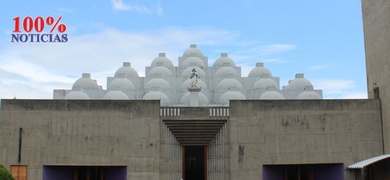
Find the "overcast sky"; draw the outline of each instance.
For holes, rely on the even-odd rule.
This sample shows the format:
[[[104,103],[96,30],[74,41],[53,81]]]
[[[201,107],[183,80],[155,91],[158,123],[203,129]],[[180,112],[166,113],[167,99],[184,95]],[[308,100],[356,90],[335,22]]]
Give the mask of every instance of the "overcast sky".
[[[124,61],[129,61],[142,77],[144,76],[145,66],[149,66],[151,62],[160,52],[165,52],[176,66],[179,57],[193,42],[208,57],[210,66],[219,57],[221,52],[227,52],[237,65],[242,67],[242,75],[246,76],[257,62],[262,62],[272,72],[273,76],[280,77],[280,87],[284,86],[298,73],[304,73],[306,78],[310,80],[316,89],[323,89],[323,96],[327,99],[354,98],[366,98],[366,79],[361,4],[359,0],[324,0],[320,1],[306,0],[297,1],[277,0],[242,0],[238,1],[206,0],[169,1],[163,0],[70,0],[66,1],[50,0],[14,0],[0,2],[0,98],[36,99],[40,98],[49,99],[53,98],[53,89],[71,89],[73,83],[85,72],[91,73],[93,78],[106,89],[106,76],[112,76]],[[68,43],[11,43],[11,34],[14,29],[13,19],[18,16],[22,17],[52,16],[56,19],[62,15],[61,23],[67,26]]]

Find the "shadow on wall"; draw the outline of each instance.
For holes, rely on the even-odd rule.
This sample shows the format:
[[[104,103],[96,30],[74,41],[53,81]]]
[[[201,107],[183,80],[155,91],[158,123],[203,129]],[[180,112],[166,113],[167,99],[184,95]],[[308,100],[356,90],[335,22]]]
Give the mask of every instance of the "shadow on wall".
[[[52,179],[61,180],[78,180],[90,179],[121,180],[127,180],[127,166],[43,166],[43,180],[54,180]]]
[[[344,168],[343,164],[304,164],[300,165],[263,165],[263,180],[278,180],[295,179],[299,179],[297,178],[312,180],[312,179],[319,180],[344,180]]]

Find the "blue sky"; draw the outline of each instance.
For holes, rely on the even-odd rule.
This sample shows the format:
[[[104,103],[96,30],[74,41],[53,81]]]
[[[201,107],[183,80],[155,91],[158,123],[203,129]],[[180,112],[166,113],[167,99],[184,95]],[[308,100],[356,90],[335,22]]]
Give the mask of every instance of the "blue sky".
[[[209,1],[199,0],[176,1],[156,0],[80,0],[76,1],[38,0],[30,1],[24,0],[0,1],[0,98],[52,98],[52,89],[71,89],[73,82],[80,78],[82,72],[89,72],[105,89],[107,76],[112,76],[124,61],[130,61],[140,75],[144,75],[145,66],[149,66],[151,62],[160,52],[164,52],[177,66],[177,59],[193,42],[208,57],[210,66],[219,57],[221,52],[227,52],[237,65],[242,67],[242,75],[246,76],[257,62],[262,62],[276,77],[280,77],[280,85],[284,86],[298,73],[304,73],[306,78],[310,80],[316,89],[323,89],[323,96],[327,99],[354,98],[366,98],[366,81],[363,32],[360,1],[352,0],[327,0],[319,1],[305,0],[297,1],[275,0],[271,1],[257,0],[224,1],[218,0]],[[15,16],[26,17],[46,16],[62,17],[61,23],[66,24],[69,42],[64,43],[11,43],[11,34],[14,28],[14,20]]]

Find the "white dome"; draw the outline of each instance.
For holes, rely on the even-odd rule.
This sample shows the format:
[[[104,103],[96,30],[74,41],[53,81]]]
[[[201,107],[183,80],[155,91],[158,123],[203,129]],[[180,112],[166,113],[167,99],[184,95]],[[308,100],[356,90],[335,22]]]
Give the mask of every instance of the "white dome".
[[[218,69],[215,74],[215,77],[225,77],[231,75],[231,77],[240,77],[240,75],[237,71],[237,70],[232,67],[222,67]]]
[[[260,99],[285,99],[283,95],[279,92],[277,91],[267,91],[263,93],[262,93],[259,98]]]
[[[109,100],[114,100],[129,99],[129,97],[124,93],[120,91],[109,91],[107,94],[106,93],[102,99]]]
[[[298,95],[296,99],[322,99],[321,95],[314,91],[304,91]]]
[[[182,90],[186,90],[190,85],[192,80],[190,79],[188,79],[184,81],[181,87]],[[200,79],[198,79],[198,86],[203,89],[207,89],[207,85]]]
[[[233,87],[239,90],[243,89],[242,85],[238,80],[231,78],[226,78],[219,82],[216,89],[221,90],[228,90]]]
[[[272,74],[271,71],[270,71],[262,65],[264,64],[262,63],[257,63],[255,68],[251,70],[249,74],[248,73],[248,77],[262,77],[262,75],[268,74],[270,78],[271,76],[272,78]]]
[[[268,88],[266,87],[272,86],[276,87],[278,90],[279,86],[278,85],[273,79],[269,78],[262,78],[257,81],[256,82],[253,87],[253,89],[258,89],[265,90]]]
[[[191,66],[194,66],[202,68],[206,66],[205,65],[203,61],[198,57],[190,57],[186,58],[183,62],[181,66],[184,68]]]
[[[123,67],[120,67],[115,73],[114,77],[118,77],[119,74],[124,74],[126,78],[127,77],[139,77],[138,73],[137,72],[134,68],[131,67],[131,63],[129,62],[124,62],[123,65]]]
[[[236,66],[233,60],[227,56],[227,53],[221,53],[221,57],[220,57],[214,62],[213,66],[216,67],[224,67],[222,66],[234,67]]]
[[[191,44],[189,49],[188,49],[184,52],[183,57],[198,57],[203,58],[204,56],[202,52],[197,48],[196,44]]]
[[[205,105],[209,103],[207,96],[201,92],[199,92],[199,104],[201,105]],[[180,102],[182,104],[190,105],[190,92],[188,92],[184,94],[181,99]]]
[[[154,59],[151,64],[151,67],[162,66],[164,66],[170,68],[174,68],[174,66],[171,60],[166,57],[165,54],[166,53],[159,53],[159,56]]]
[[[135,89],[134,84],[129,80],[125,78],[115,78],[109,85],[107,89],[110,90],[131,90]]]
[[[221,96],[219,100],[219,103],[222,104],[229,104],[229,100],[245,100],[246,98],[241,92],[237,91],[228,91],[226,92],[222,95]]]
[[[161,66],[156,66],[158,67],[154,67],[148,72],[147,76],[152,77],[172,77],[172,73],[167,67]]]
[[[191,77],[192,71],[195,67],[196,73],[197,74],[199,78],[204,78],[206,77],[206,73],[201,69],[197,67],[191,66],[192,67],[187,67],[184,71],[183,69],[182,76],[183,77],[188,77],[189,79],[190,75]]]
[[[91,79],[91,75],[88,73],[83,73],[82,76],[82,78],[78,79],[73,85],[72,90],[99,90],[100,88],[96,81],[96,80]]]
[[[143,98],[141,99],[148,100],[160,100],[160,104],[163,105],[171,104],[170,103],[170,101],[167,95],[166,96],[163,92],[157,91],[151,91],[147,93],[143,96]]]
[[[312,84],[306,79],[305,79],[303,74],[297,74],[295,79],[290,81],[288,85],[284,87],[284,90],[295,91],[304,91],[306,86],[312,86]]]
[[[159,89],[171,89],[171,87],[169,83],[165,80],[161,78],[156,78],[149,80],[145,85],[145,89],[150,89],[155,86],[159,87]]]
[[[71,91],[63,98],[66,99],[90,99],[89,96],[85,93],[81,91]]]

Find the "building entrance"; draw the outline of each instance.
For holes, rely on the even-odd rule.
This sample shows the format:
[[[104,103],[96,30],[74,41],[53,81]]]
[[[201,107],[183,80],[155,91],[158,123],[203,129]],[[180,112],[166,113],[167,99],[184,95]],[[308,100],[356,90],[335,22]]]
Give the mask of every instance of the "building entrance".
[[[207,155],[206,157],[207,147],[205,146],[183,146],[184,155],[183,158],[183,180],[206,180],[207,178]]]

